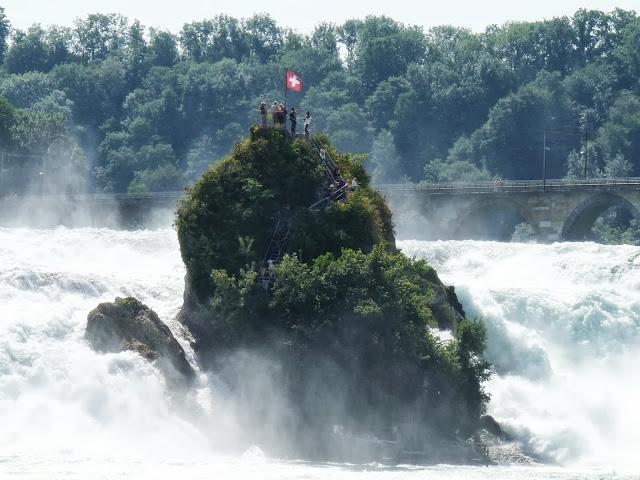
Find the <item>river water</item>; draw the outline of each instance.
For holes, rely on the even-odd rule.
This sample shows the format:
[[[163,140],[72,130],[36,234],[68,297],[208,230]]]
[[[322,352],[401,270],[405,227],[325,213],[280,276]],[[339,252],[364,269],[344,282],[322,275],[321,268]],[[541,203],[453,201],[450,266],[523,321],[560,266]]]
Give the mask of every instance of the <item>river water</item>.
[[[243,445],[244,455],[222,454],[216,446],[224,443],[226,407],[206,378],[187,401],[172,398],[157,370],[130,352],[103,355],[92,352],[83,339],[87,313],[101,301],[111,301],[115,296],[134,295],[155,309],[188,350],[181,327],[172,320],[181,304],[184,271],[174,230],[124,231],[86,228],[45,230],[0,228],[0,478],[83,479],[162,479],[166,478],[205,479],[341,479],[364,478],[395,479],[549,479],[640,479],[640,412],[640,248],[581,243],[546,245],[507,244],[488,242],[399,242],[407,254],[430,261],[446,283],[454,284],[468,315],[483,317],[490,335],[487,355],[497,371],[486,387],[492,396],[489,410],[515,439],[513,443],[536,459],[538,463],[492,467],[433,466],[429,467],[319,464],[269,459],[262,453],[268,446]]]

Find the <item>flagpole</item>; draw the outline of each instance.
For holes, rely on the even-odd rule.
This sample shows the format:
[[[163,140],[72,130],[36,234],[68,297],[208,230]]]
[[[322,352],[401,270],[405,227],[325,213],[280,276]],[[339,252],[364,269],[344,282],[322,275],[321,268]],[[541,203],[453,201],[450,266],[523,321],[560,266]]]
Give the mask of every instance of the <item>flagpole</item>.
[[[287,101],[288,89],[287,78],[288,70],[289,69],[285,68],[284,83],[284,104],[286,108],[287,106]]]

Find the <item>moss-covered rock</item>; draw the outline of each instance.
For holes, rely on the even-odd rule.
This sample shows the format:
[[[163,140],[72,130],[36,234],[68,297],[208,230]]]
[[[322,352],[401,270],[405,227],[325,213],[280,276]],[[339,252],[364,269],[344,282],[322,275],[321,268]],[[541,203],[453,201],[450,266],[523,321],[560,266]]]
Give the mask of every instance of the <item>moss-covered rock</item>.
[[[136,299],[131,297],[123,298],[117,297],[114,302],[106,302],[100,304],[88,314],[85,337],[95,350],[102,352],[119,352],[125,350],[137,351],[144,359],[156,362],[170,380],[191,380],[195,373],[186,358],[184,350],[174,337],[169,329],[160,319],[154,311]]]

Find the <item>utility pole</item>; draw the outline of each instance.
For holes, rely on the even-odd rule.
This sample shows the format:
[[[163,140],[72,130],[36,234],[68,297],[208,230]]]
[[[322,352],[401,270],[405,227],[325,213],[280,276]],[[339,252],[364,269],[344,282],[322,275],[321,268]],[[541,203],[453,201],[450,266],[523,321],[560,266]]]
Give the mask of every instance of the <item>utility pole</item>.
[[[586,119],[586,115],[585,114],[584,127],[585,144],[584,149],[584,178],[586,179],[588,176],[588,128]]]
[[[584,130],[584,179],[588,178],[590,172],[588,156],[588,142],[589,138],[588,135],[590,122],[594,115],[593,110],[589,109],[585,109],[581,115],[581,126]]]
[[[46,178],[47,158],[47,154],[45,153],[46,154],[42,154],[41,161],[41,169],[40,173],[41,179],[41,195],[45,196],[45,182]]]
[[[6,153],[1,151],[0,156],[0,197],[4,196],[5,194],[4,180],[5,174],[5,161]]]
[[[546,142],[546,128],[543,128],[543,164],[542,168],[543,172],[542,171],[543,181],[543,191],[546,191],[546,149],[547,151]]]

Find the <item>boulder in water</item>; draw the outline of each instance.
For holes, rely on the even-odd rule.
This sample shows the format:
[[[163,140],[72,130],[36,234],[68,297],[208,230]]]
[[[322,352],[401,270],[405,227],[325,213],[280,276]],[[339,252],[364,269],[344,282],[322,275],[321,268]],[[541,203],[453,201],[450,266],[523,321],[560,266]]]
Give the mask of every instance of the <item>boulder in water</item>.
[[[194,372],[186,357],[184,350],[174,337],[168,327],[163,323],[155,312],[138,300],[132,297],[123,298],[117,297],[114,302],[102,303],[89,313],[85,336],[94,349],[101,352],[119,352],[125,350],[132,350],[137,352],[144,358],[150,361],[155,361],[170,381],[189,380],[194,377]]]
[[[480,427],[496,437],[501,439],[505,436],[498,422],[490,415],[485,415],[480,418]]]

